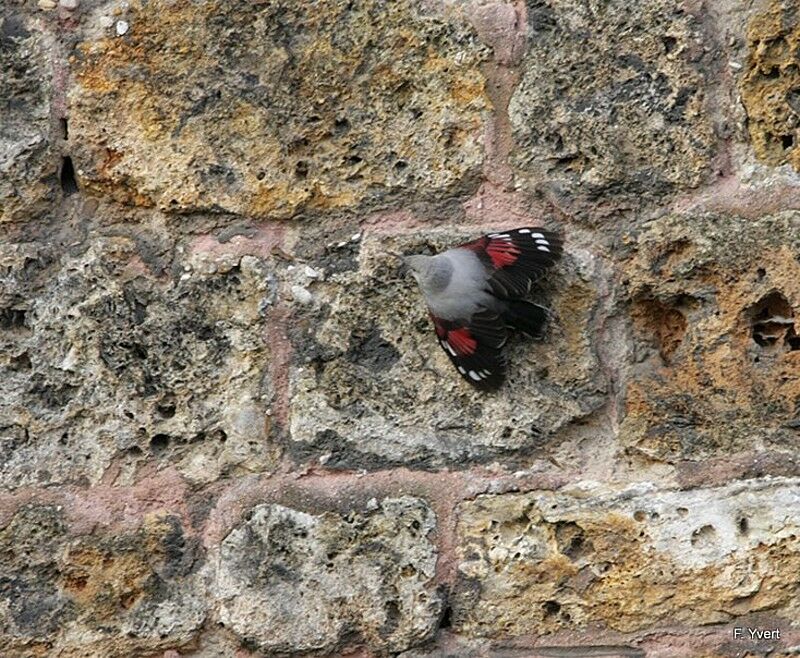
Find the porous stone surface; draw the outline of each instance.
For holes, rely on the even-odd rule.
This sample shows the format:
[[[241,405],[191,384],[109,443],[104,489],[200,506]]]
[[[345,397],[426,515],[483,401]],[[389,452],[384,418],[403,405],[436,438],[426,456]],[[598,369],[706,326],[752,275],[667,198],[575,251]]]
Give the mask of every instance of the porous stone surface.
[[[635,203],[638,194],[657,195],[679,188],[695,187],[708,178],[717,143],[713,99],[719,47],[704,25],[704,17],[689,3],[667,0],[588,2],[568,0],[533,0],[528,3],[528,51],[521,65],[521,78],[508,107],[516,145],[510,159],[522,177],[536,189],[549,190],[558,195],[592,199],[594,215],[598,206]]]
[[[267,652],[330,651],[344,642],[358,638],[377,651],[401,651],[432,636],[441,607],[441,598],[432,586],[437,553],[428,536],[435,527],[435,516],[424,501],[410,497],[377,500],[372,511],[353,511],[344,516],[331,513],[315,515],[273,504],[257,506],[221,543],[215,593],[222,602],[220,619],[248,644]]]
[[[268,217],[285,217],[306,209],[318,210],[381,202],[390,194],[425,195],[454,193],[475,181],[482,161],[481,136],[482,114],[488,106],[479,65],[488,55],[467,24],[448,20],[441,8],[405,0],[390,3],[335,0],[311,3],[274,1],[238,5],[210,0],[202,2],[132,2],[123,14],[129,28],[122,37],[102,29],[90,31],[76,49],[73,61],[76,83],[70,92],[71,122],[80,161],[79,180],[89,188],[130,204],[158,206],[171,211],[218,210]],[[107,12],[111,6],[102,5],[94,13]]]
[[[746,34],[748,53],[745,70],[740,83],[742,99],[748,118],[747,125],[755,154],[761,160],[770,165],[790,164],[795,170],[800,170],[800,151],[797,147],[800,134],[800,73],[798,69],[797,47],[800,42],[800,30],[796,18],[797,7],[794,3],[781,0],[773,0],[763,11],[754,15],[750,20]]]
[[[414,280],[405,276],[394,253],[411,253],[465,241],[470,236],[452,231],[436,231],[407,236],[376,235],[346,246],[330,245],[310,256],[323,279],[308,286],[313,295],[309,305],[298,309],[298,319],[290,333],[295,350],[295,363],[291,377],[291,450],[302,460],[320,460],[329,467],[365,468],[404,464],[427,468],[450,464],[455,467],[502,458],[523,461],[562,427],[593,412],[604,403],[607,384],[591,335],[580,328],[600,326],[606,312],[590,282],[604,269],[602,260],[581,249],[571,252],[562,268],[539,287],[539,298],[553,309],[554,318],[545,344],[521,341],[513,345],[507,393],[491,397],[476,393],[451,376],[452,366],[435,339],[432,326]],[[351,253],[351,267],[330,268],[329,262],[341,263],[345,252]]]
[[[275,460],[267,441],[270,392],[263,367],[269,351],[262,336],[261,314],[269,300],[269,266],[253,257],[223,260],[188,254],[167,271],[163,257],[170,247],[159,241],[159,235],[101,237],[62,255],[58,247],[34,242],[0,246],[0,346],[0,369],[8,391],[0,402],[1,449],[0,480],[5,488],[73,482],[98,483],[112,460],[118,459],[123,477],[130,477],[143,462],[174,463],[192,482],[212,481],[225,471],[266,469]]]
[[[4,3],[0,10],[0,87],[2,94],[0,101],[0,225],[14,221],[22,221],[40,216],[55,199],[57,161],[53,155],[51,132],[50,96],[52,71],[50,63],[49,50],[52,46],[52,36],[42,31],[40,23],[26,10],[14,3]]]
[[[257,0],[242,3],[217,0],[8,0],[0,6],[0,657],[402,658],[784,658],[800,647],[800,531],[800,191],[795,103],[800,12],[790,0],[608,0]],[[397,256],[438,251],[491,231],[543,225],[564,235],[565,256],[534,285],[531,298],[552,311],[542,340],[511,339],[506,383],[494,394],[480,394],[459,377],[436,340],[422,297]],[[780,629],[780,638],[736,638],[735,628]]]
[[[642,484],[615,494],[583,486],[578,492],[537,492],[479,497],[462,505],[459,524],[459,579],[452,602],[453,628],[470,636],[548,634],[563,629],[580,629],[592,624],[620,631],[631,631],[651,626],[681,623],[692,625],[723,623],[737,617],[770,609],[780,610],[788,619],[796,615],[799,600],[796,571],[800,557],[800,498],[794,478],[739,482],[720,489],[666,492]]]
[[[187,642],[203,623],[207,609],[201,584],[196,574],[203,557],[197,541],[186,536],[180,519],[165,514],[145,517],[137,530],[70,537],[68,524],[61,506],[33,504],[20,508],[0,534],[0,553],[3,557],[4,570],[0,585],[0,645],[4,656],[127,656]]]
[[[654,220],[626,238],[634,253],[624,274],[631,298],[636,345],[632,375],[625,392],[625,415],[619,439],[637,458],[661,460],[702,459],[714,454],[726,454],[758,446],[769,446],[793,454],[799,449],[796,425],[800,395],[800,329],[795,309],[800,309],[800,212],[790,211],[753,220],[735,216],[713,214],[695,216],[691,222],[672,216]]]

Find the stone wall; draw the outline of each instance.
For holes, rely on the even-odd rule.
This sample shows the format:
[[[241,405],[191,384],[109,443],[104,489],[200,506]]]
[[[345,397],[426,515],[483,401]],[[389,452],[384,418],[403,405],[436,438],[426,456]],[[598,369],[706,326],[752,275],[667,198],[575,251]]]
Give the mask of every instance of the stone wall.
[[[2,657],[287,656],[742,658],[790,656],[800,647],[800,49],[800,6],[791,0],[128,0],[2,0],[0,14],[0,651]],[[419,295],[391,252],[438,249],[492,229],[543,224],[565,235],[566,256],[535,292],[554,312],[546,339],[512,344],[509,380],[497,395],[481,395],[459,379],[435,340]],[[737,638],[733,628],[780,629],[780,638]]]

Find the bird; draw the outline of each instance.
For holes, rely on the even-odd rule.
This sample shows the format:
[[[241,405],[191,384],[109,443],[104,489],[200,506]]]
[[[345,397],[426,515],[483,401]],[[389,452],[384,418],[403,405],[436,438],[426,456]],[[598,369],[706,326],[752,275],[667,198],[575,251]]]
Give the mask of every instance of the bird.
[[[547,309],[528,300],[532,283],[560,259],[564,244],[559,234],[541,227],[524,227],[506,231],[492,232],[434,255],[411,254],[402,257],[408,270],[416,280],[424,298],[439,343],[461,376],[474,387],[485,392],[498,390],[505,378],[506,364],[503,348],[512,333],[519,332],[534,338],[541,338],[548,315]]]

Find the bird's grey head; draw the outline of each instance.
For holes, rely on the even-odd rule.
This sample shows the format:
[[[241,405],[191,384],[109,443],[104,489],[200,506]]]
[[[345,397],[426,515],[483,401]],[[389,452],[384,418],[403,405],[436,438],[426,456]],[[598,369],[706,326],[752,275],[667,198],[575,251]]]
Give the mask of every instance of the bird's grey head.
[[[403,261],[422,289],[426,294],[435,293],[446,288],[450,280],[452,269],[452,265],[448,259],[439,257],[423,255],[412,255],[403,257]]]

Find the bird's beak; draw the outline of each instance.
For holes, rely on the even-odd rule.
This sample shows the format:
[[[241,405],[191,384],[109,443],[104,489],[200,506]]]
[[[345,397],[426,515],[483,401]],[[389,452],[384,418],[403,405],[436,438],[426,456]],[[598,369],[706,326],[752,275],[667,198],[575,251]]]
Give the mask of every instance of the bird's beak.
[[[389,251],[387,253],[395,258],[398,262],[398,264],[402,270],[403,275],[407,276],[411,269],[405,255],[399,252]]]

